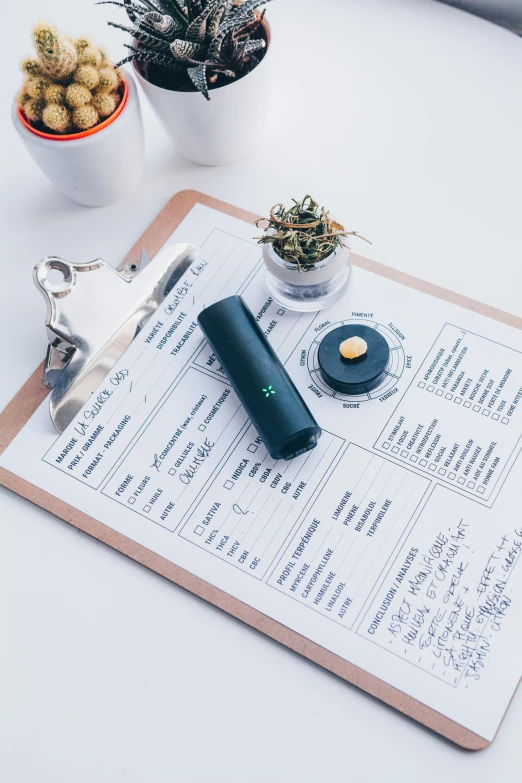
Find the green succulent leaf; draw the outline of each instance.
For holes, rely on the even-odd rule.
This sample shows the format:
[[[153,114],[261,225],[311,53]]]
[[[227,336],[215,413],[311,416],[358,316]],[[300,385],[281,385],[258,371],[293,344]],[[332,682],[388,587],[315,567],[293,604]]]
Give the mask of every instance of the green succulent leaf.
[[[187,61],[192,60],[202,52],[202,48],[201,44],[180,39],[175,39],[170,45],[170,50],[174,58],[179,61]]]
[[[210,39],[213,39],[217,34],[223,18],[229,11],[232,5],[233,0],[216,0],[214,4],[209,18],[207,32]]]
[[[244,52],[248,55],[265,48],[267,43],[262,39],[255,39],[253,40],[247,40],[244,44]]]
[[[120,29],[130,34],[133,38],[151,49],[155,49],[161,51],[169,51],[169,43],[163,39],[140,28],[135,26],[131,27],[111,22],[107,23],[113,27]]]
[[[127,62],[134,60],[139,60],[152,63],[160,66],[170,71],[180,72],[186,69],[176,61],[169,55],[154,50],[148,49],[143,46],[136,48],[130,45],[124,45],[133,53],[115,65],[115,67],[119,67]]]
[[[172,38],[182,31],[179,25],[171,16],[149,11],[137,18],[136,23],[139,27],[143,26],[152,30],[168,39]]]
[[[100,5],[104,5],[108,4],[124,8],[130,21],[135,24],[137,17],[143,14],[143,8],[140,6],[132,2],[132,0],[123,0],[123,2],[119,2],[116,0],[100,0],[95,4]]]
[[[207,69],[207,65],[199,65],[197,66],[188,68],[187,71],[189,77],[195,86],[204,96],[208,100],[210,100],[206,73]]]
[[[179,4],[174,0],[161,0],[160,8],[151,8],[151,10],[158,10],[169,15],[179,23],[182,29],[186,29],[188,25],[188,20]],[[145,0],[139,0],[145,4],[150,4]]]
[[[204,41],[207,31],[207,25],[209,13],[212,9],[210,4],[201,14],[190,23],[185,32],[185,37],[187,41],[200,43]]]

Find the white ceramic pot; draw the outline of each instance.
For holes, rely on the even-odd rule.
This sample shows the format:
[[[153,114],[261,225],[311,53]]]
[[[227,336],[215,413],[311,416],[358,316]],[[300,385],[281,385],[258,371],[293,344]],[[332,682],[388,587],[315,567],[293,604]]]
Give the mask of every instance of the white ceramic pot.
[[[258,65],[247,75],[222,87],[210,90],[210,101],[198,92],[185,92],[169,90],[155,85],[145,79],[135,63],[134,71],[139,83],[157,114],[164,128],[181,154],[190,161],[203,165],[216,166],[231,163],[246,157],[253,152],[263,133],[270,90],[270,73],[271,61],[270,42],[264,56]]]
[[[339,300],[345,294],[351,271],[348,247],[341,247],[310,269],[305,271],[299,271],[295,265],[281,258],[275,251],[272,243],[265,243],[263,247],[263,258],[266,269],[265,281],[268,292],[277,303],[288,309],[301,312],[310,312],[325,309]]]
[[[144,138],[141,114],[136,84],[131,75],[127,71],[126,76],[128,91],[127,100],[120,114],[104,128],[91,134],[75,139],[52,139],[41,137],[23,125],[18,115],[15,103],[12,112],[13,122],[29,153],[49,180],[70,199],[80,204],[95,207],[109,205],[122,199],[136,189],[142,177],[144,158]]]

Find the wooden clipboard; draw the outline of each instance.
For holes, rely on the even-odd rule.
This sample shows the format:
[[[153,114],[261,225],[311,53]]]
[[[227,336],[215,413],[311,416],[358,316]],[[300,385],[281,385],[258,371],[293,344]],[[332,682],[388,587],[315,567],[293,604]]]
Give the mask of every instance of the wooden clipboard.
[[[372,675],[192,574],[3,468],[0,468],[0,484],[34,503],[228,613],[375,697],[464,748],[478,751],[488,746],[490,742]],[[255,215],[193,190],[184,190],[173,196],[122,261],[120,266],[140,256],[141,249],[145,248],[153,262],[157,252],[195,204],[199,203],[250,223],[258,219]],[[357,255],[351,254],[352,263],[369,271],[425,293],[517,328],[522,329],[522,319]],[[41,365],[24,385],[0,415],[0,455],[5,450],[45,398],[49,392],[41,383]]]

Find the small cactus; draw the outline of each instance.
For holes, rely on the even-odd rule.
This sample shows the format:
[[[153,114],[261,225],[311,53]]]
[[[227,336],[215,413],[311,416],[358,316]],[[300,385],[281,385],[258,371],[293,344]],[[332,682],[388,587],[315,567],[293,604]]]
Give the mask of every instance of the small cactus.
[[[82,130],[86,130],[92,127],[99,122],[99,115],[95,107],[91,104],[86,104],[74,109],[72,117],[75,126]]]
[[[65,133],[70,127],[70,111],[63,105],[52,103],[46,105],[42,113],[42,120],[47,127],[59,133]]]
[[[23,107],[25,113],[28,119],[32,122],[37,122],[41,120],[44,107],[45,107],[45,102],[42,100],[37,100],[29,98],[24,104]]]
[[[119,77],[115,69],[104,66],[98,70],[99,81],[96,89],[100,92],[111,92],[117,88],[119,80]]]
[[[33,76],[41,73],[41,67],[39,62],[36,58],[32,58],[26,57],[21,62],[21,70],[28,76]]]
[[[75,74],[75,81],[90,90],[94,90],[98,86],[99,80],[99,72],[93,65],[84,64],[77,67]]]
[[[66,103],[70,108],[75,108],[91,102],[92,95],[89,89],[81,84],[73,83],[66,88],[64,101],[61,103]]]
[[[51,103],[64,104],[65,102],[66,90],[63,85],[52,83],[47,83],[43,95],[47,103]]]
[[[88,46],[78,53],[78,63],[81,65],[89,65],[97,69],[101,67],[103,59],[102,55],[98,48],[92,46]]]
[[[48,83],[47,80],[37,75],[36,76],[32,76],[27,79],[25,88],[27,93],[33,98],[43,98],[45,89]]]
[[[63,81],[72,75],[78,63],[78,53],[72,41],[59,33],[54,26],[44,22],[36,24],[33,30],[33,39],[41,69],[48,77],[56,81]]]
[[[117,106],[117,102],[113,94],[101,92],[95,95],[92,102],[100,117],[105,118],[111,116]]]
[[[113,114],[121,100],[121,87],[124,77],[120,69],[115,69],[104,49],[93,44],[90,39],[84,36],[75,39],[61,33],[52,24],[40,22],[33,28],[33,38],[37,57],[25,57],[21,63],[21,69],[25,77],[25,83],[17,99],[18,105],[30,123],[57,134],[71,133],[88,130]]]

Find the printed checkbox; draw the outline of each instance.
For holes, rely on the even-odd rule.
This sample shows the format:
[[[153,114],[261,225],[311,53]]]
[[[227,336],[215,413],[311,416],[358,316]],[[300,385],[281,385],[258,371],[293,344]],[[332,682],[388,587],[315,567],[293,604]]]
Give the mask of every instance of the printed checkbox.
[[[429,392],[433,392],[434,390],[434,386],[430,385],[427,387],[427,391]]]
[[[431,471],[435,471],[436,469],[436,465],[435,463],[431,463],[429,466],[429,470]]]
[[[206,425],[202,424],[201,423],[198,427],[198,430],[203,431],[206,429]]]
[[[480,486],[477,488],[477,492],[481,494],[484,494],[485,491],[485,487],[484,486]]]
[[[462,485],[465,483],[465,479],[463,477],[459,477],[456,482]]]
[[[247,451],[251,453],[253,453],[258,449],[258,445],[254,443],[252,443],[247,447]]]
[[[501,423],[505,425],[507,425],[509,423],[509,419],[505,417],[504,416],[501,420]]]
[[[230,480],[227,480],[223,485],[225,489],[229,490],[233,488],[234,484],[234,482]]]
[[[427,464],[427,460],[423,459],[421,459],[419,463],[421,465],[419,466],[425,467]]]
[[[444,468],[440,468],[438,471],[439,474],[443,476],[446,474],[446,469]]]
[[[452,472],[451,471],[448,475],[448,477],[450,480],[454,480],[456,478],[456,474]]]
[[[425,388],[426,383],[422,381],[418,383],[418,387],[421,388]]]
[[[281,316],[285,314],[285,310],[281,308],[277,310],[277,315]]]
[[[485,407],[482,411],[482,415],[488,417],[489,417],[490,413],[491,412],[487,409]]]
[[[399,447],[397,446],[393,446],[391,450],[394,453],[398,453],[399,451]]]
[[[467,485],[468,488],[473,489],[475,488],[475,482],[471,481],[469,481]]]
[[[471,402],[467,401],[464,402],[464,407],[468,408],[471,407]]]
[[[474,405],[473,407],[473,411],[476,412],[480,411],[480,406],[478,405]]]
[[[491,415],[493,420],[498,420],[500,418],[499,415],[500,414],[495,413]]]
[[[146,513],[149,513],[151,509],[151,506],[147,504],[143,507],[143,511]]]
[[[417,462],[418,458],[417,455],[411,455],[410,457],[410,461],[415,462]]]
[[[135,503],[136,499],[136,497],[134,496],[132,496],[128,498],[128,503],[132,505]]]
[[[442,396],[443,395],[443,391],[442,389],[438,389],[436,392],[437,397],[438,396]]]
[[[386,442],[383,442],[382,447],[384,449],[389,449],[390,447],[390,443],[388,441],[384,441]]]
[[[453,394],[449,393],[448,392],[445,396],[446,399],[451,400],[453,398]]]
[[[407,459],[408,457],[408,452],[405,450],[404,449],[401,453],[401,457]]]
[[[455,397],[454,402],[454,403],[459,404],[463,403],[462,402],[462,398],[460,397]]]
[[[199,536],[200,536],[205,532],[205,528],[203,526],[199,525],[194,529],[194,533]]]
[[[171,476],[175,475],[177,471],[176,470],[175,468],[171,468],[168,472]]]

